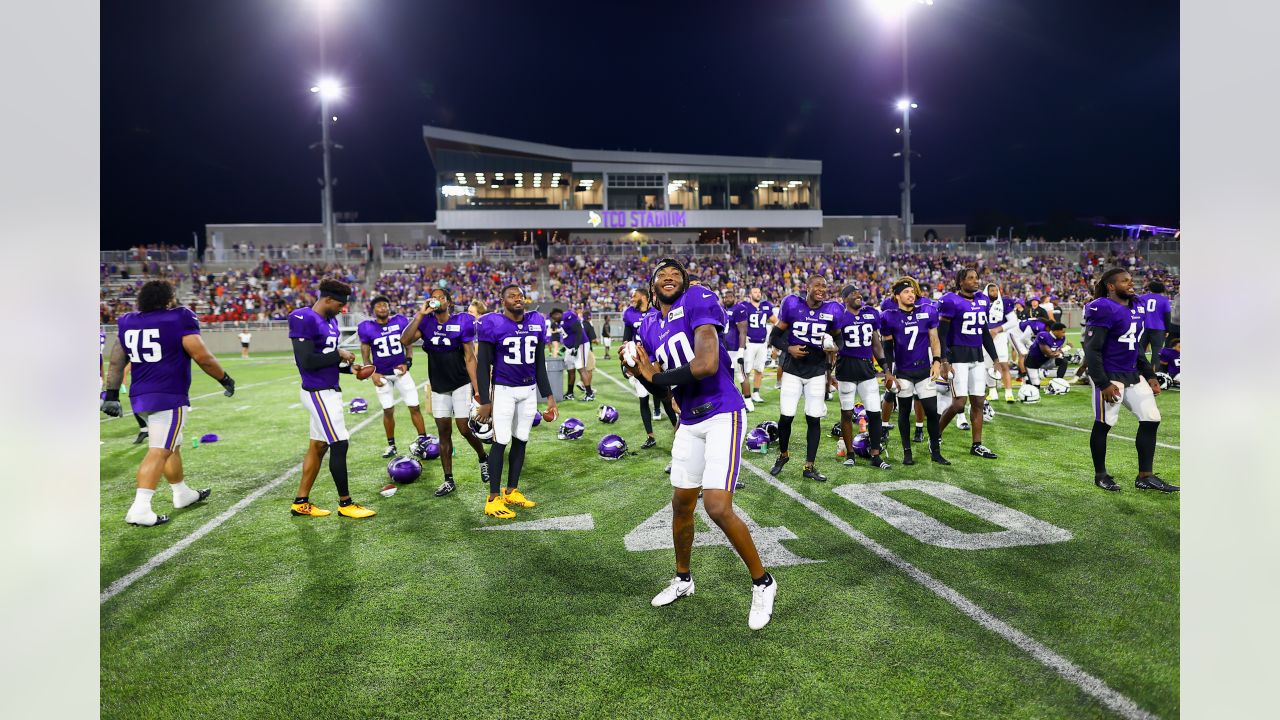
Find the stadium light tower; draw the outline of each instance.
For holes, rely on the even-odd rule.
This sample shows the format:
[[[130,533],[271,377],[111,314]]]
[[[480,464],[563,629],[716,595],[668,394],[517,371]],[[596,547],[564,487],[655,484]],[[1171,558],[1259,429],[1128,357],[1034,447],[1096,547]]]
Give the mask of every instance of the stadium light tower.
[[[311,92],[320,95],[320,119],[322,131],[321,143],[323,160],[323,182],[322,211],[326,248],[330,249],[334,248],[334,217],[332,195],[333,180],[331,174],[331,150],[333,146],[330,136],[330,125],[334,118],[331,113],[330,103],[341,96],[341,85],[333,78],[323,78],[310,88]]]
[[[903,112],[903,124],[899,131],[903,144],[902,151],[894,156],[901,156],[903,160],[902,205],[901,212],[904,238],[909,241],[912,236],[912,220],[911,195],[912,185],[910,175],[910,127],[909,120],[910,110],[918,108],[917,104],[910,100],[908,64],[908,19],[914,5],[933,6],[934,0],[869,0],[872,10],[883,19],[900,23],[902,36],[902,99],[898,101],[897,108]]]

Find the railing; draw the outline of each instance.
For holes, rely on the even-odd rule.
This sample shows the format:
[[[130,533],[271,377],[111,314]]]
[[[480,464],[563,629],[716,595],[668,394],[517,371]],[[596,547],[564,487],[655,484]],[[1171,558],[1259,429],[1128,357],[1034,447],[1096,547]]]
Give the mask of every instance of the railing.
[[[488,259],[531,259],[535,257],[535,248],[531,245],[511,248],[495,249],[480,248],[480,251],[482,256]]]
[[[480,257],[480,253],[477,248],[455,249],[437,247],[416,249],[382,246],[380,256],[382,261],[407,262],[468,260]]]
[[[131,250],[116,250],[100,251],[100,263],[106,263],[125,264],[135,262],[155,261],[167,263],[184,264],[191,262],[196,256],[192,248],[180,247],[179,248],[155,249],[136,248]]]
[[[239,249],[233,248],[207,249],[203,254],[203,262],[207,264],[242,265],[255,265],[265,260],[280,262],[302,261],[311,262],[364,262],[368,260],[368,249],[364,247],[340,248],[296,247],[279,247]]]

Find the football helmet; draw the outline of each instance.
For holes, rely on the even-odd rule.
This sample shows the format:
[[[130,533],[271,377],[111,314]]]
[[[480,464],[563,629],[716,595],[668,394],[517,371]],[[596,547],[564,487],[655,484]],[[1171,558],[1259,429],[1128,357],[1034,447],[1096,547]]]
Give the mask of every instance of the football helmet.
[[[1044,393],[1051,395],[1065,395],[1070,389],[1070,383],[1062,378],[1052,378]]]
[[[542,421],[541,412],[535,412],[532,423],[531,427],[537,427]]]
[[[1025,382],[1018,391],[1018,401],[1025,403],[1036,403],[1040,401],[1041,397],[1040,390],[1036,387]]]
[[[984,421],[988,422],[993,420],[996,414],[994,409],[990,402],[984,400],[983,413]]]
[[[768,438],[769,445],[777,442],[779,438],[779,431],[777,423],[774,421],[763,421],[757,425],[757,428],[764,430]]]
[[[411,483],[420,477],[422,469],[420,463],[413,458],[401,456],[395,458],[390,461],[387,467],[388,474],[392,482],[403,484]]]
[[[856,456],[866,458],[870,458],[869,447],[870,449],[868,433],[859,433],[854,437],[852,444],[853,451]]]
[[[764,429],[757,427],[751,430],[746,437],[745,444],[749,450],[763,454],[767,453],[769,444],[769,435]]]
[[[1160,388],[1163,390],[1168,390],[1173,384],[1173,379],[1168,373],[1160,372],[1155,375]]]
[[[569,439],[580,439],[583,435],[585,431],[585,426],[579,419],[571,417],[562,423],[557,433],[557,437],[562,440]]]
[[[622,458],[625,454],[627,450],[627,443],[623,438],[615,434],[610,434],[601,439],[598,445],[598,453],[600,457],[609,460],[616,460]]]
[[[987,369],[987,374],[990,381],[993,385],[997,385],[1001,382],[1001,378],[999,373],[993,366],[988,368]]]
[[[483,442],[487,443],[492,442],[494,434],[492,423],[483,423],[479,422],[476,416],[476,408],[473,406],[468,419],[468,427],[475,436]]]
[[[618,411],[612,406],[608,405],[604,405],[600,407],[598,414],[598,418],[602,423],[611,424],[616,422],[619,418]]]
[[[831,437],[838,438],[842,436],[842,424],[840,421],[836,421],[832,427],[830,433]]]
[[[368,409],[368,403],[364,398],[356,397],[350,402],[349,411],[352,414],[365,413]]]

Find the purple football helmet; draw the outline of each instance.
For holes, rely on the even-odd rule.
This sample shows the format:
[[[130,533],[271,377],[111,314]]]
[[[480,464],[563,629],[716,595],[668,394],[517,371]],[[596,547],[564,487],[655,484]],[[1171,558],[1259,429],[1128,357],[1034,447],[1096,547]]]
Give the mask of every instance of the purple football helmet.
[[[757,425],[757,428],[765,431],[768,437],[768,442],[772,444],[777,442],[779,437],[779,429],[777,423],[774,421],[763,421]]]
[[[745,441],[747,448],[751,451],[763,454],[767,453],[769,444],[769,439],[767,431],[758,427],[751,430],[748,434]]]
[[[438,459],[441,454],[441,447],[437,440],[429,437],[426,442],[421,443],[421,456],[423,459],[430,460]]]
[[[616,460],[621,458],[625,455],[627,448],[627,443],[623,438],[615,434],[610,434],[601,439],[598,445],[598,454],[603,458],[607,460]]]
[[[859,419],[866,417],[866,409],[864,405],[860,402],[855,405],[854,412],[854,420],[855,422]]]
[[[366,412],[368,409],[368,403],[364,398],[356,397],[350,402],[350,413],[354,414]]]
[[[532,423],[531,427],[537,427],[542,421],[541,412],[535,412]]]
[[[612,406],[608,405],[604,405],[600,407],[598,415],[599,420],[604,423],[609,424],[616,423],[619,417],[618,411]]]
[[[869,438],[867,433],[859,433],[854,439],[852,443],[854,454],[860,457],[866,458],[870,458],[869,447]]]
[[[562,423],[557,433],[558,439],[580,439],[583,435],[585,431],[585,426],[579,419],[571,417]]]
[[[422,469],[420,463],[416,460],[410,457],[399,456],[393,459],[387,466],[387,471],[390,478],[393,482],[404,484],[410,483],[418,479],[421,474]]]

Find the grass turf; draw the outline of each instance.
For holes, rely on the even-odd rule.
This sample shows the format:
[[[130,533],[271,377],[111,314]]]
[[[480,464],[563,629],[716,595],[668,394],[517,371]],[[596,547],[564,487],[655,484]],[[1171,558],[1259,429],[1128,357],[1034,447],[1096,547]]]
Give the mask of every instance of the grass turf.
[[[375,495],[386,479],[379,419],[353,435],[349,461],[354,496],[380,512],[371,520],[293,518],[287,511],[298,473],[101,606],[101,708],[103,717],[744,717],[1109,717],[1107,708],[1021,651],[980,626],[790,498],[746,472],[736,503],[764,528],[784,526],[797,536],[782,543],[794,555],[821,562],[774,569],[780,588],[773,623],[760,633],[748,631],[749,578],[728,546],[695,547],[696,595],[659,610],[647,603],[673,572],[670,548],[629,553],[621,539],[669,502],[670,425],[655,421],[658,446],[610,464],[595,457],[595,440],[616,431],[638,448],[643,434],[634,397],[601,376],[593,387],[623,418],[608,427],[594,419],[598,404],[564,403],[561,414],[586,421],[587,437],[575,443],[555,440],[555,423],[534,428],[521,486],[540,506],[519,512],[515,522],[591,513],[591,531],[474,532],[504,522],[482,516],[483,491],[470,449],[459,446],[454,466],[460,490],[440,500],[431,495],[441,476],[436,462],[426,464],[423,479],[386,500]],[[1015,419],[1014,414],[1088,429],[1089,394],[1080,388],[1030,407],[999,404],[983,440],[1002,457],[989,462],[963,454],[968,433],[945,431],[952,467],[898,465],[897,433],[890,437],[889,472],[840,467],[827,437],[818,460],[831,482],[805,482],[795,461],[779,478],[857,529],[1163,718],[1178,715],[1178,497],[1136,492],[1131,485],[1136,463],[1132,442],[1112,438],[1109,465],[1124,491],[1113,495],[1092,487],[1087,433]],[[143,530],[123,524],[142,447],[129,445],[137,426],[127,417],[102,423],[101,587],[105,587],[301,461],[307,421],[288,358],[226,361],[242,388],[228,400],[207,377],[195,381],[193,406],[183,455],[190,486],[215,488],[209,502],[177,512],[166,526]],[[839,485],[906,479],[943,481],[1071,531],[1069,542],[990,550],[953,550],[924,544],[832,492]],[[989,532],[995,526],[916,490],[891,496],[965,532]],[[1177,446],[1177,393],[1162,395],[1160,442]],[[1158,448],[1157,471],[1179,484],[1177,450]],[[777,419],[776,393],[767,377],[764,402],[749,419]],[[337,503],[325,469],[311,497],[329,510]],[[361,395],[378,407],[371,386],[345,378],[345,398]],[[402,449],[412,432],[403,406],[396,411]],[[1114,434],[1132,437],[1137,425],[1124,412]],[[220,442],[191,448],[191,437],[217,432]],[[746,453],[744,460],[766,471],[773,458]],[[159,513],[171,500],[163,487],[154,500]],[[348,416],[349,429],[371,416]],[[792,447],[804,447],[801,423]]]

